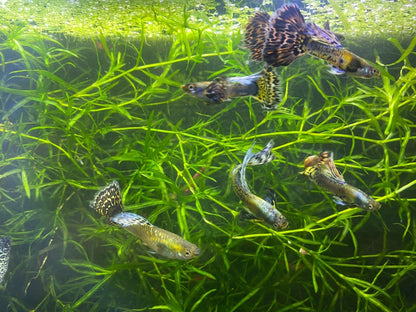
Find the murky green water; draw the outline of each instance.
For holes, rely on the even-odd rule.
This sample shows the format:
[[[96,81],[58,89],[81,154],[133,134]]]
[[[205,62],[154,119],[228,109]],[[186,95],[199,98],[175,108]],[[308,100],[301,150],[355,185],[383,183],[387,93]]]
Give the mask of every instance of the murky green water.
[[[346,37],[343,46],[377,65],[382,72],[382,78],[366,80],[330,75],[326,62],[309,56],[303,56],[287,67],[277,68],[282,78],[283,111],[264,112],[255,99],[241,98],[211,106],[185,94],[180,87],[183,83],[215,79],[219,76],[247,75],[261,70],[262,64],[251,61],[243,43],[243,29],[256,7],[271,12],[283,3],[215,2],[165,1],[137,3],[107,1],[93,6],[78,2],[5,2],[1,8],[0,61],[0,139],[2,150],[0,161],[0,235],[13,238],[8,274],[0,290],[0,311],[329,311],[414,311],[415,247],[415,130],[416,80],[415,31],[410,21],[416,5],[412,2],[368,1],[368,12],[362,11],[363,1],[353,10],[346,4],[330,1],[325,5],[313,2],[299,3],[307,20],[320,24],[328,18],[333,29]],[[126,210],[142,215],[159,227],[181,235],[201,248],[201,256],[187,262],[165,259],[152,254],[129,232],[110,225],[88,206],[96,191],[114,179],[120,182]],[[248,182],[254,193],[265,198],[268,187],[276,191],[278,207],[290,223],[286,230],[277,232],[265,224],[240,217],[243,206],[232,190],[229,178],[230,170],[243,159],[246,151],[256,141],[255,152],[274,139],[276,161],[248,170]],[[335,163],[347,182],[361,189],[382,203],[380,211],[372,212],[336,205],[330,194],[321,190],[300,174],[305,156],[333,150]],[[400,8],[401,16],[391,14]]]

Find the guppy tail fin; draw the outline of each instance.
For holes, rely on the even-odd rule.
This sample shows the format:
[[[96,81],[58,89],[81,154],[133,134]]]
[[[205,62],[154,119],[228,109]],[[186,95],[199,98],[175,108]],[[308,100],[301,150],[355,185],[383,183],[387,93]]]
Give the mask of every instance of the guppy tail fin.
[[[274,141],[270,140],[264,148],[260,151],[254,154],[252,152],[252,147],[248,150],[245,157],[243,162],[243,166],[249,166],[262,165],[267,163],[270,162],[275,159],[274,153],[273,155],[272,153],[272,149],[274,145]]]
[[[261,104],[263,109],[268,110],[276,110],[280,104],[282,95],[281,92],[280,78],[278,74],[274,70],[272,66],[266,66],[260,74],[258,80],[256,81],[258,88],[258,93],[254,96]]]
[[[97,211],[100,215],[105,216],[108,220],[115,215],[120,213],[124,211],[120,189],[118,182],[114,180],[108,185],[104,187],[104,188],[97,192],[93,200],[90,204],[90,207]]]
[[[245,31],[245,43],[247,47],[251,52],[251,59],[258,61],[263,61],[263,51],[266,39],[270,28],[269,23],[270,17],[268,13],[264,12],[256,12],[253,18],[252,17],[246,26]]]
[[[274,141],[270,140],[266,146],[260,151],[256,153],[252,152],[254,144],[250,147],[246,153],[242,164],[235,167],[233,171],[240,170],[239,177],[240,183],[244,189],[250,190],[246,180],[246,170],[247,166],[263,165],[275,159],[274,155],[271,151],[274,145]]]
[[[296,59],[306,53],[306,47],[305,40],[310,39],[310,35],[308,35],[306,25],[303,17],[297,5],[295,4],[288,4],[277,10],[270,20],[270,29],[264,45],[263,54],[263,58],[266,63],[275,67],[288,65]]]

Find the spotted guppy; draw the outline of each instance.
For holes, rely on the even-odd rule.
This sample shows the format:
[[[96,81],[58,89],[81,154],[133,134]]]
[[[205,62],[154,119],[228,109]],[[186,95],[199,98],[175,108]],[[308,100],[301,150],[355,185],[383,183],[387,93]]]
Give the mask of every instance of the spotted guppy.
[[[118,181],[114,181],[95,194],[94,200],[89,205],[101,215],[106,217],[111,223],[120,226],[137,237],[148,247],[155,253],[167,258],[185,260],[191,259],[199,255],[200,251],[198,247],[175,234],[160,228],[151,224],[148,220],[141,216],[133,213],[124,212],[124,208]]]
[[[364,78],[380,77],[380,73],[376,68],[357,55],[343,48],[340,42],[341,38],[333,33],[329,29],[323,29],[312,22],[306,23],[304,18],[296,4],[286,4],[277,10],[274,15],[270,16],[265,12],[256,12],[254,16],[246,26],[245,37],[245,41],[246,45],[251,52],[252,59],[260,61],[264,61],[269,65],[276,67],[281,66],[286,66],[302,55],[309,54],[322,59],[330,63],[333,68],[329,71],[334,74],[342,74],[346,73],[355,77]]]

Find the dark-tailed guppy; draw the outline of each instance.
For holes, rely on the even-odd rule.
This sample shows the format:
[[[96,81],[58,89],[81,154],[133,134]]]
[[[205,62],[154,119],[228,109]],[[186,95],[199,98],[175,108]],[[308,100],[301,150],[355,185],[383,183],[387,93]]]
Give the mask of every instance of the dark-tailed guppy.
[[[10,237],[5,236],[0,238],[0,285],[3,283],[8,267],[10,255],[11,243],[12,241]]]
[[[270,225],[275,229],[285,229],[288,225],[288,221],[276,207],[275,200],[267,201],[252,193],[246,181],[246,170],[247,166],[252,166],[265,164],[273,160],[274,156],[271,151],[273,145],[273,141],[270,141],[263,150],[257,153],[252,153],[253,146],[247,151],[242,164],[235,166],[232,172],[232,178],[234,193],[240,198],[248,212],[256,218],[264,221]]]
[[[280,79],[272,67],[266,67],[260,72],[247,76],[243,76],[223,78],[218,78],[212,81],[195,82],[182,85],[182,89],[190,95],[202,99],[208,103],[213,104],[218,104],[223,102],[232,98],[248,96],[253,96],[260,102],[263,109],[268,110],[276,110],[279,106],[281,100]]]
[[[304,18],[296,4],[286,4],[281,7],[271,16],[265,12],[256,12],[254,16],[246,26],[245,37],[245,42],[254,60],[263,61],[270,65],[275,67],[282,66],[287,66],[299,57],[305,54],[309,54],[322,59],[331,64],[332,68],[331,73],[336,74],[342,74],[346,73],[353,76],[361,78],[370,78],[380,76],[380,72],[366,61],[357,55],[343,48],[340,42],[341,38],[330,31],[328,25],[325,30],[311,22],[305,23]]]
[[[176,234],[170,232],[153,225],[149,221],[143,217],[134,213],[124,212],[124,208],[118,181],[114,181],[97,193],[90,206],[101,215],[106,217],[112,224],[118,225],[137,237],[148,247],[157,254],[172,259],[188,260],[198,256],[200,252],[199,248],[194,244],[189,242]]]
[[[337,169],[333,160],[333,154],[326,151],[323,151],[319,156],[313,155],[306,158],[304,164],[305,170],[301,173],[305,175],[313,182],[324,190],[332,193],[336,203],[337,203],[351,207],[358,207],[366,210],[373,211],[378,210],[381,206],[381,204],[361,190],[353,186],[346,183],[342,174]]]

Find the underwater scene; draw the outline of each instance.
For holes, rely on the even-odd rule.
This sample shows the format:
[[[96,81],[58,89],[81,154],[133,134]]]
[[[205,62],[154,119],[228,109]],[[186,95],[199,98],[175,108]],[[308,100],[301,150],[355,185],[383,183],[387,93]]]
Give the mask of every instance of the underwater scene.
[[[0,311],[416,311],[416,2],[412,0],[306,0],[302,1],[252,0],[69,0],[0,0],[0,267]]]

